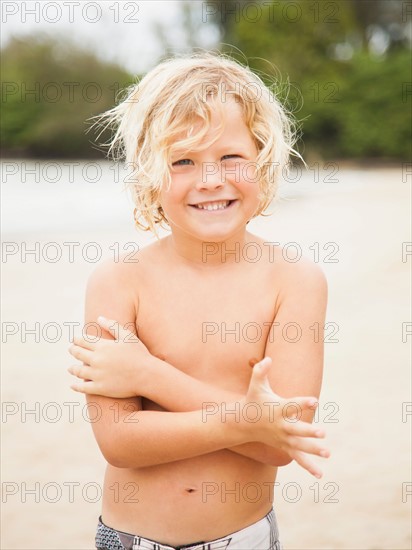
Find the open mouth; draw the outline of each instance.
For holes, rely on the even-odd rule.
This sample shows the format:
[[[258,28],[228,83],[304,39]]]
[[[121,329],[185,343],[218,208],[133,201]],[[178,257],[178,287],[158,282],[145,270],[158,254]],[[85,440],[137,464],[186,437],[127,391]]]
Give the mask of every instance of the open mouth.
[[[225,200],[221,201],[213,201],[195,204],[189,205],[193,208],[210,212],[214,211],[225,210],[229,208],[236,200]]]

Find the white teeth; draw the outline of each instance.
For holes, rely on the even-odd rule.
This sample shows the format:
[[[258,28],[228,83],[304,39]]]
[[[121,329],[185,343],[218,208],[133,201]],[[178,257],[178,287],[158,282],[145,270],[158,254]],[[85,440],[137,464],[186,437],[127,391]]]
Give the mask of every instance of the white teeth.
[[[230,201],[220,201],[222,202],[206,203],[195,205],[200,209],[204,209],[210,211],[221,209],[225,209],[229,204]]]

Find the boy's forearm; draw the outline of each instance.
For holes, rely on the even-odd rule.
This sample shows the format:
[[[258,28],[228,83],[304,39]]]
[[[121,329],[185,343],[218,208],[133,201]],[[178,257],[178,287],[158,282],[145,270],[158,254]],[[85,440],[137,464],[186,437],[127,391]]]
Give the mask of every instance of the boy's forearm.
[[[207,382],[202,381],[184,373],[169,363],[153,356],[146,367],[145,382],[142,388],[135,388],[137,394],[145,397],[158,404],[162,407],[170,411],[179,412],[187,412],[197,410],[208,404],[217,404],[240,401],[245,395],[217,387]]]
[[[154,357],[148,366],[147,373],[148,377],[143,392],[143,396],[155,402],[169,411],[176,412],[184,412],[195,411],[208,405],[213,408],[220,407],[230,403],[238,403],[245,395],[220,388],[194,378],[177,369],[167,362]],[[258,442],[251,442],[235,446],[226,445],[229,450],[258,461],[275,466],[282,466],[289,463],[291,459],[288,454],[280,450]],[[225,409],[225,416],[236,421],[236,411],[231,415],[229,406]]]
[[[247,431],[229,419],[222,423],[220,414],[208,415],[202,410],[181,413],[138,410],[131,414],[128,407],[126,414],[119,408],[120,412],[115,425],[111,422],[93,426],[101,450],[107,461],[115,467],[124,468],[138,468],[151,466],[186,459],[224,449],[229,445],[241,444],[248,440]],[[107,433],[107,426],[113,427],[109,438]],[[99,437],[99,431],[104,432],[104,437]]]

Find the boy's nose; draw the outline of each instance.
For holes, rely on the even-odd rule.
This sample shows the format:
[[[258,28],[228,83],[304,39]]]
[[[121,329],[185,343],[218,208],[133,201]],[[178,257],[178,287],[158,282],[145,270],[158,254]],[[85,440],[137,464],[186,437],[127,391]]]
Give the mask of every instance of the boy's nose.
[[[202,164],[200,178],[198,179],[197,188],[200,189],[216,189],[224,186],[225,181],[224,179],[224,175],[219,164],[215,162],[205,162]]]

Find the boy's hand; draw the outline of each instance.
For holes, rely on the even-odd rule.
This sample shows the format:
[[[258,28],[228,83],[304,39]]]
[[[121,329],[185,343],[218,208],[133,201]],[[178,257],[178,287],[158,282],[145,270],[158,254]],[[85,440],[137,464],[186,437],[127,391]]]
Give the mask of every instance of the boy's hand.
[[[72,389],[81,393],[98,395],[116,398],[134,397],[139,394],[139,387],[143,380],[138,378],[144,371],[139,367],[152,357],[146,347],[135,334],[125,329],[115,321],[99,317],[97,321],[99,325],[114,336],[116,340],[103,339],[93,342],[91,336],[87,340],[81,337],[74,337],[73,342],[68,351],[78,360],[83,362],[83,365],[72,365],[67,371],[84,381],[70,385]]]
[[[267,375],[271,365],[271,359],[268,356],[254,366],[247,394],[243,402],[242,421],[247,429],[251,431],[255,441],[257,440],[284,451],[301,466],[319,479],[322,475],[322,471],[307,458],[308,454],[318,455],[326,458],[330,455],[329,451],[314,438],[324,438],[324,432],[312,424],[298,420],[303,411],[310,409],[314,410],[317,405],[317,399],[313,397],[305,397],[283,398],[275,394],[270,387]]]

